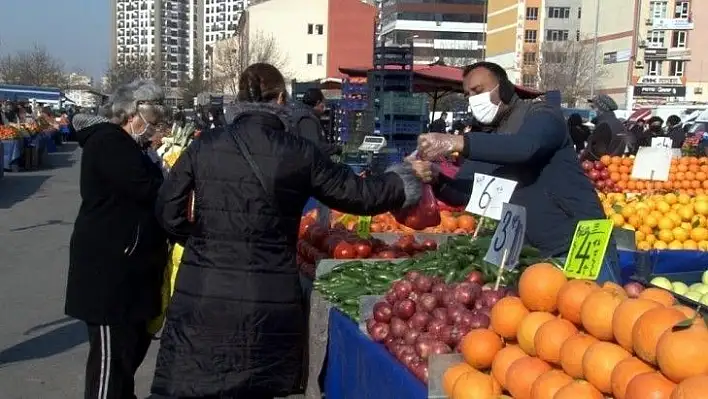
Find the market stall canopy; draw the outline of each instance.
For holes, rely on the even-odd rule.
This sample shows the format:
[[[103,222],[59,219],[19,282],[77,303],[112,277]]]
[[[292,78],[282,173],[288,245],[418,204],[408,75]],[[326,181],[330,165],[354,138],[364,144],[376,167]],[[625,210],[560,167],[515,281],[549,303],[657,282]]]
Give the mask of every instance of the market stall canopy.
[[[14,101],[29,100],[33,99],[40,102],[50,101],[52,102],[56,102],[60,101],[62,97],[62,93],[59,88],[49,87],[40,87],[16,85],[8,85],[2,84],[0,87],[0,100],[9,100]]]
[[[652,109],[650,108],[640,108],[635,110],[634,110],[628,119],[631,122],[636,122],[642,119],[645,119],[651,117],[652,113]]]
[[[427,93],[438,92],[454,92],[463,93],[462,84],[462,68],[437,63],[428,65],[413,65],[414,81],[414,91]],[[339,67],[340,72],[351,77],[366,77],[369,71],[373,71],[372,67]],[[524,99],[532,99],[538,97],[545,93],[539,91],[516,85],[516,91],[519,96]],[[401,67],[396,65],[387,65],[384,70],[401,70]]]

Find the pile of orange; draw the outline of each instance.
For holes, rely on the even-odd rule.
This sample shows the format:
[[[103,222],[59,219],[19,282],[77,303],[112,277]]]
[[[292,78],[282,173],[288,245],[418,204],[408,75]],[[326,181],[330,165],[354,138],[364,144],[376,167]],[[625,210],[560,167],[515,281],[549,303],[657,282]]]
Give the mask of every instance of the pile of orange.
[[[668,181],[657,181],[635,180],[630,177],[634,161],[634,157],[617,157],[603,156],[600,160],[607,168],[610,173],[609,177],[622,192],[629,193],[651,193],[659,191],[665,192],[672,191],[694,195],[708,193],[708,157],[684,157],[672,159]]]
[[[474,330],[462,339],[460,347],[465,362],[452,366],[442,376],[442,387],[451,399],[497,398],[504,391],[516,399],[602,399],[609,396],[618,399],[673,399],[708,398],[708,327],[693,309],[673,303],[675,299],[670,292],[656,288],[645,289],[638,298],[630,298],[623,288],[613,283],[598,284],[585,280],[568,280],[561,270],[550,264],[531,265],[522,274],[519,281],[519,298],[505,298],[492,308],[490,330]]]
[[[635,236],[637,246],[639,250],[660,249],[708,250],[708,195],[701,194],[692,197],[684,193],[674,193],[634,196],[618,193],[601,194],[600,198],[607,217],[612,220],[615,226],[636,231]]]
[[[468,234],[473,233],[477,225],[477,219],[469,213],[462,212],[458,213],[447,211],[440,211],[441,223],[437,226],[424,229],[423,232],[432,233],[463,234]],[[372,217],[370,230],[372,233],[391,232],[414,232],[414,230],[397,222],[391,213],[385,213]],[[357,230],[359,218],[351,215],[347,215],[337,211],[332,211],[330,219],[331,227],[338,225],[342,225],[348,230],[353,231]],[[302,217],[307,217],[316,219],[317,214],[317,210],[312,210]]]

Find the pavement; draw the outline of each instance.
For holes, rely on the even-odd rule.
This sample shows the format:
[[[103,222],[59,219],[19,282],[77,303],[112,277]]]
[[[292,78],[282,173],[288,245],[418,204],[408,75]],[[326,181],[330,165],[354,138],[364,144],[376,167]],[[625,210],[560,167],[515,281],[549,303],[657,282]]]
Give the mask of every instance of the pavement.
[[[68,244],[80,202],[79,187],[80,151],[75,143],[64,144],[59,153],[47,154],[48,167],[36,171],[5,174],[0,181],[0,399],[77,399],[83,397],[84,369],[88,350],[86,330],[82,323],[65,316],[63,311],[68,259]],[[136,393],[140,399],[148,397],[158,345],[154,342],[145,361],[136,376]]]

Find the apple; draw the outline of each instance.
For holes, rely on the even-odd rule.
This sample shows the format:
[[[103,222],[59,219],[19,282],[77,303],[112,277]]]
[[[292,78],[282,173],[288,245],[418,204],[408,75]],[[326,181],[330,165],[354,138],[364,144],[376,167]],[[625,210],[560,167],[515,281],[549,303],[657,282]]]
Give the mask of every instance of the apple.
[[[598,171],[600,171],[606,168],[606,167],[603,163],[599,161],[595,161],[594,164],[594,169]]]
[[[594,181],[598,180],[600,176],[599,177],[599,172],[596,170],[592,170],[588,172],[588,177]]]
[[[704,305],[708,306],[708,294],[704,294],[700,299],[700,303]]]
[[[670,290],[672,289],[672,285],[671,281],[664,277],[656,277],[650,281],[651,284],[664,289]]]
[[[672,283],[672,291],[676,293],[676,294],[683,295],[688,292],[689,288],[688,287],[685,283],[678,281]]]
[[[600,171],[600,177],[604,180],[606,180],[610,178],[610,174],[609,170],[605,169],[604,169]]]
[[[594,168],[594,165],[592,161],[587,161],[587,160],[582,162],[582,168],[587,172],[588,172]]]
[[[697,302],[700,302],[702,297],[705,294],[701,294],[700,292],[693,291],[689,291],[684,295],[685,297]]]
[[[702,283],[708,285],[708,270],[706,270],[702,275]]]

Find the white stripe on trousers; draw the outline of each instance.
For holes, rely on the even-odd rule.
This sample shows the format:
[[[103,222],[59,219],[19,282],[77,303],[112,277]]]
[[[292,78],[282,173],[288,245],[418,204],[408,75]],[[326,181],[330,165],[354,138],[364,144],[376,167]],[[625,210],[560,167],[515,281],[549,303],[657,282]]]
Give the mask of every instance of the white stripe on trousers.
[[[111,356],[111,346],[110,327],[107,325],[101,325],[99,328],[101,344],[101,364],[99,382],[98,399],[107,399],[108,395],[108,390],[110,378]]]

